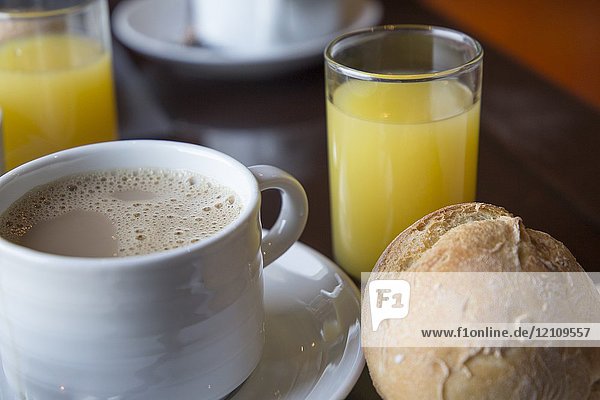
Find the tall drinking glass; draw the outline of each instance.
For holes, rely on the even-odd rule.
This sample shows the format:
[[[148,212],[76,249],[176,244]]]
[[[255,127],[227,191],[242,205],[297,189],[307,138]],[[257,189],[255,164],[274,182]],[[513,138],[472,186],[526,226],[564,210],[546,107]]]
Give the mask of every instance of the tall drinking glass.
[[[333,248],[335,260],[354,277],[360,278],[360,273],[371,271],[379,256],[394,237],[419,218],[443,206],[475,199],[483,50],[478,42],[464,34],[450,29],[429,26],[399,25],[377,27],[346,34],[332,41],[325,51],[328,142]]]
[[[117,133],[115,104],[111,60],[110,27],[106,0],[0,0],[0,107],[4,115],[4,150],[5,168],[9,169],[45,154],[84,144],[115,139]]]

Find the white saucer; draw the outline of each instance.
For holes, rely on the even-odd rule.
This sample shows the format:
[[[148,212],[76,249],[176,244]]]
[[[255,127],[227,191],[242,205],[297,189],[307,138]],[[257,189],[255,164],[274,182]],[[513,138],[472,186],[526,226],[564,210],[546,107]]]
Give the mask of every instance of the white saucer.
[[[115,35],[128,47],[153,59],[176,65],[175,71],[194,75],[205,78],[212,77],[248,79],[262,77],[295,70],[316,62],[322,60],[324,48],[334,38],[345,32],[378,24],[384,11],[378,0],[365,1],[357,17],[344,28],[332,33],[282,45],[276,45],[260,53],[227,51],[205,47],[188,46],[182,43],[185,29],[185,0],[126,0],[119,3],[113,13],[112,22]]]
[[[266,344],[262,358],[257,368],[245,382],[228,400],[267,399],[307,400],[342,399],[346,397],[358,379],[364,367],[364,358],[360,344],[360,292],[348,276],[336,265],[318,252],[303,244],[297,242],[280,258],[265,269]]]
[[[354,283],[338,266],[322,255],[304,244],[296,243],[280,258],[264,270],[265,285],[266,341],[262,359],[253,373],[227,400],[266,400],[271,399],[301,400],[344,399],[358,380],[365,363],[360,343],[360,293]],[[7,393],[2,396],[2,385],[0,381],[0,399],[10,400]],[[4,375],[0,366],[0,379]],[[192,392],[188,398],[195,398]]]

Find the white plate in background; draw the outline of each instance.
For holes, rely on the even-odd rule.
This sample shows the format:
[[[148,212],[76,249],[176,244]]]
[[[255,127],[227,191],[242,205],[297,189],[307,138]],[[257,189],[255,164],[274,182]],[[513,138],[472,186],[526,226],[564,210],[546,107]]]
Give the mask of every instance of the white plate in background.
[[[133,50],[156,60],[174,65],[176,72],[193,75],[203,78],[225,78],[246,79],[261,78],[296,70],[317,63],[323,59],[323,52],[327,44],[334,38],[345,32],[365,27],[376,25],[382,17],[383,8],[378,0],[368,0],[361,3],[361,10],[356,14],[356,18],[343,28],[329,34],[272,46],[260,52],[239,52],[214,48],[189,46],[183,43],[184,33],[186,29],[186,0],[126,0],[119,3],[113,13],[112,25],[115,34],[120,41]]]

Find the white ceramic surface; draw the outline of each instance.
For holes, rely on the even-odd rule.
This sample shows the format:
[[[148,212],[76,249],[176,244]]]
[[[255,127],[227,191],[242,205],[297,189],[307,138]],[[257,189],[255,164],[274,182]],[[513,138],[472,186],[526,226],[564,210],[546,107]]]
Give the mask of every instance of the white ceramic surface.
[[[345,398],[357,381],[364,367],[364,359],[360,343],[360,294],[355,285],[341,269],[319,253],[305,245],[296,242],[287,252],[264,271],[266,341],[262,357],[257,367],[247,380],[227,399],[232,400],[280,399],[293,400],[336,400]],[[186,393],[186,398],[196,398],[195,393]],[[5,393],[3,398],[0,392],[0,399],[13,400]]]
[[[0,239],[0,353],[8,387],[30,399],[130,399],[141,400],[184,399],[191,390],[201,399],[218,399],[229,393],[248,377],[259,361],[264,341],[263,276],[262,267],[275,259],[299,238],[306,219],[306,197],[299,184],[283,171],[268,166],[246,167],[224,154],[196,145],[164,141],[121,141],[84,146],[49,155],[14,169],[0,177],[0,212],[33,187],[73,173],[102,169],[143,167],[191,170],[209,177],[235,189],[244,206],[240,216],[216,235],[190,246],[147,255],[117,258],[78,258],[41,253]],[[277,188],[283,192],[281,212],[271,232],[261,239],[259,215],[260,189]]]
[[[193,75],[204,78],[214,77],[244,79],[258,78],[295,70],[320,61],[325,47],[332,39],[347,31],[374,25],[381,19],[383,9],[378,0],[369,0],[359,3],[361,8],[355,13],[355,17],[340,28],[327,34],[314,33],[314,37],[300,36],[295,40],[277,42],[270,46],[261,47],[259,51],[240,51],[218,48],[185,46],[183,42],[186,29],[186,9],[185,0],[164,1],[160,0],[127,0],[118,4],[113,13],[113,29],[119,40],[132,49],[151,58],[174,65],[176,72]]]
[[[264,271],[265,287],[266,343],[260,363],[244,384],[231,396],[231,400],[279,399],[294,400],[331,400],[344,399],[358,380],[364,366],[364,358],[360,344],[360,292],[350,278],[334,263],[313,249],[301,243],[297,243]]]
[[[194,38],[204,46],[235,49],[236,52],[258,52],[269,51],[270,47],[314,38],[335,32],[355,20],[359,12],[363,10],[364,0],[221,0],[217,2],[213,0],[190,0],[191,21]]]

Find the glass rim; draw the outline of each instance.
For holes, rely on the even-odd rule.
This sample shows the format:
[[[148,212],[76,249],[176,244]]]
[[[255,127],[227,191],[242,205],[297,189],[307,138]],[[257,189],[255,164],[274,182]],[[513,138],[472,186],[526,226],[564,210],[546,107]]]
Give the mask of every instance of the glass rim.
[[[324,55],[327,65],[333,67],[345,75],[354,78],[364,80],[392,81],[401,82],[410,82],[431,81],[445,78],[456,75],[469,70],[482,62],[484,52],[483,48],[477,40],[470,36],[460,31],[450,28],[432,25],[418,24],[392,24],[390,25],[381,25],[352,31],[341,35],[331,41],[326,47],[324,51]],[[333,53],[334,48],[342,42],[353,37],[369,35],[375,33],[387,32],[410,31],[426,32],[431,32],[435,34],[443,33],[443,36],[458,36],[467,39],[475,51],[475,55],[469,60],[451,68],[444,69],[440,71],[416,73],[390,73],[368,72],[337,61]]]
[[[83,1],[62,7],[46,9],[26,8],[6,8],[0,7],[0,21],[5,20],[24,20],[58,16],[72,14],[76,13],[85,8],[92,3],[93,3],[99,0],[83,0]]]

